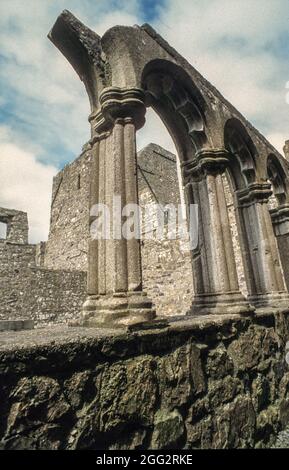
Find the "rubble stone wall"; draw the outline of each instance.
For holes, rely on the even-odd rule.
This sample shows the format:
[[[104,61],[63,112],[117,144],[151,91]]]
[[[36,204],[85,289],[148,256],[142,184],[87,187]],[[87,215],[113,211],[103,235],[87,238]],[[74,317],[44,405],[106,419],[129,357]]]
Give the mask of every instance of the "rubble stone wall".
[[[227,316],[204,318],[174,323],[162,330],[135,332],[101,336],[101,332],[91,329],[47,329],[40,338],[36,331],[13,334],[2,334],[0,348],[0,448],[5,449],[136,449],[259,448],[272,446],[279,431],[289,424],[289,369],[285,359],[289,328],[288,313],[266,314],[253,317]]]
[[[88,224],[89,216],[89,177],[91,157],[89,151],[84,151],[75,161],[68,165],[54,177],[53,184],[51,208],[50,229],[48,240],[46,244],[45,263],[46,267],[54,269],[87,270],[87,257],[89,228]]]
[[[20,211],[2,208],[0,208],[0,222],[4,223],[7,227],[6,232],[6,240],[10,242],[26,244],[28,243],[28,220],[27,213]]]
[[[36,326],[45,326],[57,323],[63,323],[77,317],[84,301],[86,286],[86,272],[50,270],[37,266],[35,261],[36,253],[36,245],[29,245],[0,242],[0,289],[1,293],[0,314],[0,320],[16,320],[22,318],[34,320]]]

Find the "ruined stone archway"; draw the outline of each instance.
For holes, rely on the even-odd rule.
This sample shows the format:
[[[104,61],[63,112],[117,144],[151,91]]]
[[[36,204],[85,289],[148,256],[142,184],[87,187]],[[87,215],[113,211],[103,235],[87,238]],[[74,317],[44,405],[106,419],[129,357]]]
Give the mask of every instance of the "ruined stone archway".
[[[268,203],[271,193],[271,184],[262,180],[259,173],[258,162],[260,156],[250,136],[240,121],[232,119],[226,123],[224,133],[225,145],[230,154],[230,163],[228,167],[228,174],[235,192],[236,215],[246,280],[250,302],[257,307],[263,307],[275,301],[281,301],[286,298],[283,274],[281,269],[280,260],[270,216]]]
[[[261,179],[255,159],[265,160],[258,152],[252,152],[251,140],[260,142],[264,149],[272,150],[272,146],[210,84],[148,25],[132,27],[117,26],[107,31],[102,38],[79,22],[74,16],[65,10],[59,17],[50,34],[50,38],[65,55],[84,82],[90,99],[91,149],[93,158],[90,208],[101,202],[113,209],[112,196],[116,194],[122,197],[122,209],[126,203],[137,203],[135,133],[144,125],[146,107],[151,106],[158,112],[173,138],[182,164],[182,170],[188,205],[192,203],[199,205],[199,244],[192,252],[192,263],[195,291],[192,301],[192,313],[247,313],[252,311],[249,301],[257,306],[288,304],[272,238],[272,226],[266,202],[271,187]],[[88,298],[84,308],[85,323],[99,326],[111,324],[125,326],[154,318],[154,308],[142,289],[141,263],[139,240],[90,240],[88,283]],[[238,200],[242,202],[242,228],[240,234],[245,251],[249,296],[249,300],[240,293],[222,174],[231,174]],[[250,223],[254,212],[259,222],[253,238]],[[258,263],[254,272],[252,251],[257,251]]]

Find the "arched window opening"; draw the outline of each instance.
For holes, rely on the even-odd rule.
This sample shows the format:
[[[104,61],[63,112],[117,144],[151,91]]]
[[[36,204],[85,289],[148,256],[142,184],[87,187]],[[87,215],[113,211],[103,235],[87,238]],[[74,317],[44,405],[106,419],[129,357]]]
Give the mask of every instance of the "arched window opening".
[[[246,281],[241,248],[238,229],[234,197],[234,194],[232,190],[232,185],[230,181],[230,175],[227,173],[223,173],[223,182],[228,214],[231,234],[232,239],[233,243],[234,257],[235,255],[237,273],[239,286],[241,293],[247,298],[248,292]]]
[[[184,193],[181,177],[180,164],[175,145],[168,131],[156,113],[150,107],[146,115],[146,125],[137,133],[137,142],[138,154],[137,158],[138,168],[138,186],[139,202],[142,214],[142,242],[141,246],[142,254],[143,281],[145,289],[156,306],[159,315],[173,315],[184,314],[190,309],[193,293],[193,283],[191,261],[191,254],[188,248],[187,240],[183,240],[178,227],[181,222],[186,227]],[[163,232],[160,224],[158,209],[163,215]],[[173,233],[174,220],[176,224],[176,232]],[[176,218],[174,219],[173,208],[176,208]],[[178,217],[181,211],[182,217]]]
[[[285,295],[284,286],[284,277],[281,268],[277,244],[270,215],[268,201],[271,194],[271,184],[256,179],[256,164],[258,156],[257,151],[249,135],[240,121],[232,119],[225,124],[225,145],[230,154],[230,165],[229,170],[234,184],[238,229],[249,300],[257,307],[263,307],[270,304],[275,298],[279,300]],[[275,204],[273,199],[270,204]]]
[[[289,217],[288,194],[286,173],[282,167],[280,162],[275,155],[269,155],[267,163],[267,172],[268,180],[272,187],[272,194],[269,200],[269,208],[276,238],[278,249],[279,261],[282,268],[282,273],[288,291],[289,289],[289,259],[288,254],[289,232]]]
[[[268,159],[267,169],[268,173],[268,181],[272,184],[273,194],[270,199],[271,201],[272,209],[277,208],[277,207],[286,203],[287,198],[286,175],[280,164],[278,160],[274,155],[270,155]]]
[[[225,127],[225,147],[230,153],[231,158],[230,165],[233,176],[236,189],[241,189],[253,183],[256,177],[255,164],[255,149],[249,136],[238,121],[234,119],[228,121]]]

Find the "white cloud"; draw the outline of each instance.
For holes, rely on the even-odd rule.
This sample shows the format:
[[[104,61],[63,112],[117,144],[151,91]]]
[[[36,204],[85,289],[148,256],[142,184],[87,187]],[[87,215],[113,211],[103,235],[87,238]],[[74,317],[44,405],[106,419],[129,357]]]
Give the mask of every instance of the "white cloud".
[[[52,177],[67,160],[68,154],[72,160],[79,155],[82,145],[89,139],[89,126],[87,119],[90,112],[88,99],[83,85],[70,65],[57,49],[47,40],[47,35],[58,15],[63,9],[68,7],[84,22],[101,34],[116,23],[133,24],[138,21],[134,13],[138,9],[136,0],[119,1],[111,0],[92,5],[91,1],[70,0],[69,6],[65,0],[54,2],[48,0],[0,0],[0,34],[1,54],[4,59],[0,69],[0,78],[2,82],[2,90],[13,95],[12,102],[5,96],[0,98],[0,107],[9,106],[10,124],[14,133],[6,126],[0,127],[0,206],[27,211],[29,216],[31,241],[36,242],[47,238],[49,220]],[[51,164],[46,166],[40,159]],[[112,5],[116,5],[116,9],[112,12]]]
[[[89,126],[87,120],[89,104],[83,85],[66,60],[45,37],[62,9],[68,8],[82,21],[100,34],[116,24],[132,25],[141,22],[138,0],[69,0],[0,0],[0,33],[1,55],[4,59],[0,69],[3,90],[8,90],[7,94],[0,98],[0,107],[9,107],[10,118],[9,125],[13,130],[13,137],[8,128],[0,127],[0,184],[0,205],[28,210],[33,241],[43,239],[47,234],[52,174],[68,159],[78,155],[81,147],[89,137]],[[288,0],[282,0],[197,0],[167,0],[160,10],[160,18],[153,23],[157,30],[211,82],[250,120],[267,136],[278,149],[282,150],[284,140],[288,138],[289,117],[285,86],[289,79],[288,70],[279,55],[275,54],[281,35],[287,35],[288,23]],[[146,127],[138,134],[138,148],[143,147],[152,140],[174,152],[172,140],[157,116],[150,110]],[[49,162],[51,166],[44,165],[40,160]]]
[[[138,150],[140,150],[150,143],[155,143],[170,151],[175,154],[176,152],[175,146],[171,137],[168,131],[163,123],[156,113],[151,109],[149,108],[146,114],[146,124],[142,129],[138,131],[137,136],[137,146]]]
[[[12,142],[12,133],[8,128],[0,127],[0,199],[2,207],[24,211],[28,213],[30,232],[30,242],[36,242],[47,239],[50,210],[50,203],[52,188],[52,179],[58,170],[55,167],[38,162],[35,155],[21,146]]]
[[[162,9],[160,19],[155,25],[162,35],[200,72],[223,93],[225,97],[268,137],[275,135],[274,142],[278,149],[282,149],[284,141],[288,137],[289,117],[285,86],[288,79],[288,69],[280,57],[275,54],[275,50],[281,50],[280,38],[288,32],[288,0],[242,0],[205,0],[201,2],[194,0],[184,0],[180,2],[169,0]]]

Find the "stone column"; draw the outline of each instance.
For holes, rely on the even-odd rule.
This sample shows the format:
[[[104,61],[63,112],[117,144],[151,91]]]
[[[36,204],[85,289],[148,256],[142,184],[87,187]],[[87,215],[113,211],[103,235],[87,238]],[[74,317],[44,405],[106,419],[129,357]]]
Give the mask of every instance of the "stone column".
[[[123,224],[131,214],[125,211],[128,204],[138,205],[136,149],[135,138],[137,129],[143,125],[145,111],[143,91],[137,89],[127,90],[107,88],[100,97],[101,108],[92,118],[92,125],[96,136],[92,139],[93,147],[93,160],[91,178],[91,190],[90,203],[91,207],[98,203],[105,204],[109,214],[105,233],[108,237],[89,241],[88,275],[88,295],[83,308],[83,324],[88,326],[109,327],[124,327],[152,320],[155,316],[155,310],[142,288],[141,255],[140,240],[138,236],[126,237],[123,228]],[[136,225],[139,226],[140,222],[137,218],[141,214],[135,214]],[[94,211],[91,215],[91,222],[95,217]]]
[[[288,291],[289,291],[289,204],[282,204],[278,208],[270,210],[271,218],[275,234],[280,255],[281,262],[283,270],[285,283]]]
[[[252,183],[246,188],[236,192],[240,224],[242,232],[242,238],[245,245],[245,252],[247,255],[244,259],[244,264],[247,264],[246,274],[249,297],[249,301],[256,307],[285,308],[289,307],[289,297],[285,288],[278,250],[269,211],[268,202],[271,193],[271,185],[268,183]]]
[[[249,313],[254,310],[240,292],[239,287],[229,220],[222,178],[222,174],[229,163],[226,149],[207,149],[198,152],[195,158],[191,161],[183,164],[183,169],[187,192],[191,192],[193,202],[199,206],[199,241],[197,249],[192,252],[192,259],[195,291],[191,313],[204,314],[213,313],[220,314]]]
[[[91,171],[90,184],[90,203],[89,208],[90,214],[89,225],[93,224],[93,209],[99,200],[99,189],[98,191],[99,183],[99,140],[98,138],[91,141],[92,147],[91,151],[92,157]],[[88,251],[88,257],[89,261],[88,265],[87,282],[87,292],[90,298],[94,297],[98,295],[98,240],[96,240],[89,238]]]

